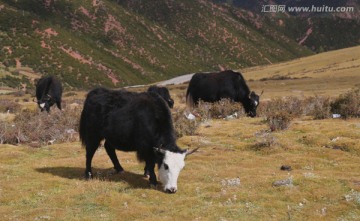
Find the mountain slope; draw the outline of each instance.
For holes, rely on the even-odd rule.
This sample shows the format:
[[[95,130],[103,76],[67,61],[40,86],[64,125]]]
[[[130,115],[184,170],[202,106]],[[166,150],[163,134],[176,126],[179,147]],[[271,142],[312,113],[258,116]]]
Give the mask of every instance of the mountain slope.
[[[154,1],[123,1],[99,0],[87,1],[45,0],[40,2],[35,0],[0,0],[0,60],[7,67],[26,66],[42,74],[53,74],[62,79],[67,87],[86,88],[97,86],[120,86],[153,82],[186,73],[213,70],[224,68],[239,68],[287,60],[311,54],[310,50],[303,47],[250,12],[225,5],[217,5],[205,0],[185,1],[158,0]]]
[[[349,0],[305,0],[297,1],[287,0],[255,1],[229,0],[212,0],[217,3],[226,4],[248,10],[261,16],[272,28],[277,30],[293,40],[315,52],[321,52],[359,45],[360,41],[360,5],[359,1]],[[270,13],[269,5],[278,6],[280,5],[285,6],[284,12],[278,12]],[[343,10],[343,12],[336,12],[336,9]],[[301,10],[305,8],[307,12]]]

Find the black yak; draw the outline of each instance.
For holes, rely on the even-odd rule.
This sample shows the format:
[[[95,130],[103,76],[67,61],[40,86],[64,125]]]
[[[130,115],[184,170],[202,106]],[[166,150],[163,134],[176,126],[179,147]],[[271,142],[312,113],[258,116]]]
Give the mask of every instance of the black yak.
[[[187,102],[189,106],[197,105],[200,100],[207,102],[215,102],[220,100],[224,98],[227,98],[233,101],[242,103],[246,113],[251,117],[256,117],[256,110],[259,103],[259,96],[254,91],[250,92],[249,88],[246,83],[241,73],[230,70],[220,72],[212,73],[198,73],[194,74],[189,83],[186,95]]]
[[[177,191],[177,179],[181,170],[185,164],[184,160],[187,155],[194,152],[180,149],[176,144],[176,140],[170,110],[168,106],[162,98],[156,93],[148,92],[138,93],[130,92],[123,90],[110,90],[103,88],[98,88],[89,92],[86,98],[80,121],[80,138],[86,149],[86,167],[85,174],[86,178],[92,178],[92,173],[91,164],[93,156],[100,144],[101,140],[105,140],[104,146],[117,172],[122,172],[124,169],[120,164],[115,151],[116,149],[124,151],[135,151],[139,160],[145,162],[145,167],[149,175],[151,185],[157,185],[157,179],[154,170],[156,163],[159,169],[159,177],[164,186],[165,192],[174,193]]]
[[[60,81],[58,80],[53,76],[47,76],[39,79],[36,85],[36,95],[37,103],[41,111],[47,110],[45,111],[49,112],[50,111],[50,107],[56,104],[59,109],[61,110],[61,100],[63,89]]]
[[[159,94],[166,102],[170,108],[173,108],[174,104],[174,100],[171,97],[169,91],[166,87],[160,87],[156,86],[152,85],[154,86],[150,86],[147,91],[149,92],[153,92]]]

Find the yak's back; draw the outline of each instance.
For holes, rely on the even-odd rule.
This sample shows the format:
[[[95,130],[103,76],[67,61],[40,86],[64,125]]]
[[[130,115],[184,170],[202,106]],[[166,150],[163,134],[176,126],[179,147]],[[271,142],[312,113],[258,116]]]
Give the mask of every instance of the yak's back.
[[[48,76],[40,78],[36,84],[36,96],[39,101],[44,95],[51,95],[52,97],[60,99],[62,95],[62,87],[61,83],[58,79],[53,76]]]
[[[80,138],[84,146],[85,144],[94,137],[101,136],[105,129],[112,122],[111,119],[118,118],[134,119],[134,121],[139,121],[146,120],[146,118],[153,118],[157,121],[165,124],[171,130],[172,128],[171,113],[166,103],[158,94],[150,92],[136,93],[123,90],[110,90],[103,88],[96,88],[88,93],[84,105],[80,120]],[[121,113],[121,116],[116,114]]]
[[[249,94],[249,89],[241,73],[230,70],[225,71],[212,73],[196,73],[192,78],[189,83],[187,94],[187,103],[191,106],[201,100],[210,102],[214,102],[219,100],[222,98],[229,98],[233,100],[238,100],[243,97]]]

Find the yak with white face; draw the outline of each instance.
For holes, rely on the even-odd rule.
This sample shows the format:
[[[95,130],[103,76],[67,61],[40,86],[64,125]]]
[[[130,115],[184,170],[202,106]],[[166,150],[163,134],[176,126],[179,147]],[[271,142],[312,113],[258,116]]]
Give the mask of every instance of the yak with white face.
[[[169,151],[165,151],[165,156],[162,164],[159,169],[159,178],[161,182],[162,182],[164,186],[164,190],[167,192],[174,193],[177,191],[177,180],[181,170],[183,169],[185,165],[185,161],[184,161],[186,154],[184,153],[174,153]]]
[[[176,153],[158,148],[154,148],[156,149],[154,150],[163,155],[163,159],[161,164],[159,164],[159,179],[162,183],[164,187],[164,191],[170,193],[175,193],[177,190],[177,180],[181,171],[185,166],[185,160],[186,156],[196,151],[199,148],[197,148],[190,152],[186,150],[182,152]]]
[[[157,179],[154,170],[156,163],[158,166],[160,180],[164,186],[164,191],[170,193],[175,193],[177,190],[177,180],[179,175],[185,164],[185,157],[195,151],[189,151],[180,149],[176,144],[176,139],[170,110],[164,99],[160,97],[157,93],[150,92],[136,93],[123,90],[108,90],[104,88],[98,88],[89,92],[85,101],[83,110],[81,114],[79,135],[83,145],[86,149],[86,162],[85,177],[90,178],[93,176],[91,166],[93,156],[100,144],[101,140],[105,140],[104,147],[118,173],[124,171],[116,155],[115,150],[130,151],[135,151],[139,160],[145,162],[145,175],[149,175],[150,185],[157,186]]]

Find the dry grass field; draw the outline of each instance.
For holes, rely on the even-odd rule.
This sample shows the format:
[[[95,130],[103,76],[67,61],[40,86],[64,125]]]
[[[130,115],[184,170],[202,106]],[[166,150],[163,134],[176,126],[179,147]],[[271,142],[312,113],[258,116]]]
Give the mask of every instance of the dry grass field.
[[[59,143],[33,148],[23,144],[16,146],[5,144],[0,145],[0,220],[7,220],[260,220],[360,220],[360,118],[315,120],[310,116],[302,116],[292,120],[288,129],[271,132],[263,117],[252,118],[244,117],[229,120],[219,119],[210,119],[201,123],[194,135],[178,138],[178,145],[183,148],[193,148],[200,147],[199,151],[188,157],[185,168],[180,175],[177,194],[165,194],[160,187],[150,190],[147,180],[142,177],[143,164],[138,162],[134,153],[116,152],[126,171],[124,174],[113,174],[112,164],[104,148],[100,148],[93,160],[95,179],[88,181],[84,180],[83,175],[85,167],[85,152],[79,142]],[[264,89],[263,101],[290,95],[304,98],[308,96],[323,95],[334,97],[360,85],[360,46],[326,53],[279,64],[248,69],[243,71],[250,87],[258,92]],[[172,85],[170,89],[176,108],[185,106],[183,98],[187,85]],[[291,170],[280,170],[281,166],[291,166]],[[52,115],[58,111],[54,107]],[[0,99],[10,98],[4,95]],[[68,114],[66,109],[62,114]]]
[[[265,89],[264,98],[272,98],[275,96],[313,96],[314,94],[321,95],[337,96],[354,87],[360,87],[360,46],[339,50],[298,59],[291,61],[272,65],[255,67],[243,70],[245,79],[256,81],[250,82],[250,86],[257,90]],[[265,81],[263,79],[270,79]]]

